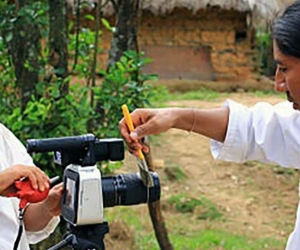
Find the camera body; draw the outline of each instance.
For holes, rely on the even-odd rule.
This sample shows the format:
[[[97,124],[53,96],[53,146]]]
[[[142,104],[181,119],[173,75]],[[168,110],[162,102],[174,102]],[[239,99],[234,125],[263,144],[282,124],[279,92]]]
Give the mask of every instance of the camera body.
[[[104,221],[103,208],[102,183],[101,185],[101,174],[99,170],[96,166],[89,166],[83,167],[79,165],[71,164],[65,168],[63,180],[64,184],[64,190],[62,202],[62,215],[64,219],[73,225],[82,225],[102,223]]]
[[[124,145],[122,140],[117,138],[99,140],[92,134],[86,134],[87,135],[44,139],[33,139],[27,140],[27,149],[28,153],[54,152],[54,162],[65,167],[63,177],[64,188],[62,204],[62,217],[73,226],[80,226],[98,224],[104,222],[104,208],[120,205],[129,206],[148,202],[152,202],[160,199],[160,183],[157,173],[151,173],[154,183],[154,187],[146,187],[141,180],[139,173],[129,174],[122,174],[111,176],[101,176],[101,173],[97,167],[96,163],[103,160],[112,161],[119,161],[124,159]]]
[[[66,221],[75,226],[80,225],[97,224],[103,222],[103,196],[102,189],[101,174],[96,164],[98,161],[107,160],[115,161],[124,159],[124,148],[123,141],[115,138],[109,139],[99,140],[92,134],[85,134],[87,135],[65,137],[44,139],[33,139],[27,140],[27,150],[29,153],[36,152],[45,152],[54,151],[54,162],[65,167],[63,177],[64,189],[62,203],[62,216]]]

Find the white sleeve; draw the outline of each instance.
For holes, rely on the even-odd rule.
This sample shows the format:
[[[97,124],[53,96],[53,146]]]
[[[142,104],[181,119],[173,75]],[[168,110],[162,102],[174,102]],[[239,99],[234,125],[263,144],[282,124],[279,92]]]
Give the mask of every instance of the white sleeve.
[[[8,129],[4,126],[5,125],[0,124],[0,144],[1,152],[0,152],[2,160],[0,164],[1,164],[1,170],[5,169],[13,165],[17,164],[30,165],[34,165],[33,161],[30,155],[28,154],[26,149],[19,139],[17,139],[15,135]]]
[[[60,221],[59,217],[53,217],[49,222],[47,225],[43,230],[35,232],[29,232],[27,231],[26,233],[28,241],[31,244],[35,244],[47,238],[50,234],[54,232],[55,228],[56,228]]]
[[[215,159],[240,163],[251,160],[257,160],[268,163],[272,163],[287,167],[300,168],[300,159],[299,155],[300,143],[300,112],[293,109],[290,103],[284,102],[273,106],[267,103],[257,103],[252,109],[230,100],[227,100],[224,106],[228,106],[230,110],[228,127],[226,137],[224,143],[211,140],[211,148],[212,154]]]
[[[4,125],[0,124],[0,156],[1,160],[0,165],[0,171],[5,169],[13,165],[17,164],[30,165],[34,165],[33,161],[31,157],[27,152],[26,148],[16,136],[8,129]],[[59,222],[59,217],[54,217],[48,224],[44,229],[38,232],[30,232],[26,231],[27,239],[29,243],[36,243],[46,238],[52,233]],[[13,208],[14,207],[15,212],[13,215],[11,212],[10,216],[15,216],[18,212],[18,204],[14,202]],[[18,218],[16,217],[11,219],[17,226],[18,222]]]

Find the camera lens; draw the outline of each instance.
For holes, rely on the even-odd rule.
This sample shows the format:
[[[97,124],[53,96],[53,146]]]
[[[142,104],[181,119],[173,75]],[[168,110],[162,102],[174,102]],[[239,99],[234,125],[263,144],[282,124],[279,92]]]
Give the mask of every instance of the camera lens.
[[[122,174],[114,176],[106,176],[102,177],[103,206],[106,207],[111,207],[119,205],[129,206],[143,203],[152,202],[160,199],[160,184],[158,174],[151,172],[152,178],[153,176],[154,186],[149,188],[144,185],[139,174]]]

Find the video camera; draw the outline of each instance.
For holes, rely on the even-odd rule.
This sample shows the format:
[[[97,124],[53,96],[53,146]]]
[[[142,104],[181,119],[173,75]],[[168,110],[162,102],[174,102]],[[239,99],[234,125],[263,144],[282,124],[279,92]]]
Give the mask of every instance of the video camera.
[[[31,139],[27,140],[27,149],[28,153],[33,153],[54,152],[54,162],[65,167],[63,177],[64,192],[62,202],[62,217],[68,222],[73,233],[68,243],[66,242],[62,243],[54,249],[59,249],[62,244],[74,244],[74,236],[79,249],[104,249],[104,242],[93,243],[89,244],[90,240],[84,238],[88,236],[82,236],[82,231],[86,232],[88,227],[95,232],[95,227],[104,234],[108,232],[108,227],[104,220],[103,208],[121,205],[127,206],[156,201],[160,199],[160,183],[157,173],[152,173],[154,184],[153,188],[144,186],[139,173],[129,174],[121,174],[113,176],[102,176],[98,168],[96,163],[100,161],[119,161],[124,159],[124,145],[122,140],[117,138],[107,139],[98,139],[92,134],[84,134],[86,135],[43,139]],[[104,230],[98,225],[105,225],[106,229]],[[77,237],[83,237],[83,240],[77,240]]]

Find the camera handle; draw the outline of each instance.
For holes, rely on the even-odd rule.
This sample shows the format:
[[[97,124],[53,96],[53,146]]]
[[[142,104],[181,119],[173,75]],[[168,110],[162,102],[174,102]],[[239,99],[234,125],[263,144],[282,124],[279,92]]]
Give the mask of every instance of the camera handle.
[[[80,226],[73,226],[70,224],[68,224],[68,232],[63,240],[47,250],[57,250],[67,246],[71,246],[73,250],[105,250],[105,246],[103,241],[104,237],[109,231],[109,227],[106,221],[99,224],[95,224]]]

